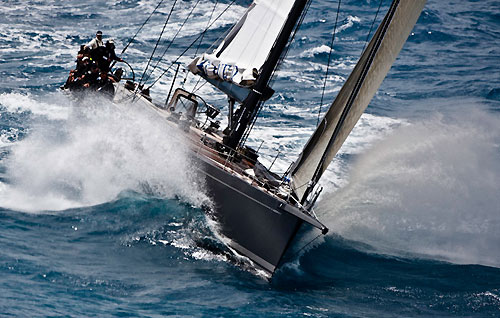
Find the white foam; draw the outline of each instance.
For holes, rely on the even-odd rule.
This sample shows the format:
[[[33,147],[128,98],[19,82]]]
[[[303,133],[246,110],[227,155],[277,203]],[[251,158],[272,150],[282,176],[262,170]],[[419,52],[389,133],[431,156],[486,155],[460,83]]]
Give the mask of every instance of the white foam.
[[[4,129],[0,130],[0,148],[9,146],[11,145],[18,140],[19,133],[19,129],[15,128],[10,128],[7,130]]]
[[[500,295],[492,293],[493,292],[488,291],[487,292],[479,294],[480,295],[481,295],[489,297],[498,303],[500,303]]]
[[[18,113],[28,112],[34,115],[43,116],[53,120],[63,120],[68,118],[70,107],[70,100],[60,94],[51,94],[44,97],[39,97],[38,100],[29,94],[13,93],[0,94],[0,105],[4,106],[7,112],[20,114]]]
[[[457,114],[455,118],[436,116],[411,125],[403,125],[387,138],[362,155],[360,159],[352,169],[349,185],[334,194],[325,195],[317,211],[333,232],[350,239],[370,244],[380,251],[397,255],[411,253],[461,263],[476,263],[500,267],[500,196],[500,157],[499,153],[500,135],[500,119],[489,114],[470,111],[470,107],[460,110],[456,105],[455,110]]]
[[[25,211],[59,210],[102,203],[115,199],[120,192],[127,190],[147,191],[163,197],[180,197],[194,205],[200,205],[206,200],[192,171],[182,138],[160,120],[138,110],[131,110],[126,113],[119,111],[108,103],[94,102],[90,105],[79,105],[66,121],[42,121],[35,125],[27,137],[13,145],[9,157],[5,159],[7,184],[0,192],[0,206]]]
[[[341,32],[353,27],[355,23],[357,23],[361,22],[361,19],[359,17],[350,15],[347,17],[347,21],[339,27],[337,31],[340,32]]]
[[[306,57],[310,58],[313,57],[318,54],[326,53],[330,53],[331,48],[329,46],[325,45],[320,45],[322,46],[312,48],[307,50],[306,50],[300,54],[300,57]]]

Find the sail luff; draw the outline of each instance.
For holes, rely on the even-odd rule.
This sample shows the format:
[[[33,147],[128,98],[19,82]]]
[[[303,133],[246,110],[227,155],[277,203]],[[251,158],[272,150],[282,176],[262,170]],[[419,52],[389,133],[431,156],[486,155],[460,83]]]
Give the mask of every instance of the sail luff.
[[[366,108],[385,77],[404,44],[425,5],[426,0],[395,0],[360,59],[330,108],[303,150],[301,155],[294,165],[291,171],[292,187],[300,201],[304,202],[312,188],[322,175]]]
[[[330,150],[343,127],[347,116],[352,108],[354,101],[357,96],[365,78],[372,64],[375,55],[379,47],[392,18],[399,3],[399,0],[395,0],[391,6],[369,44],[369,45],[358,62],[353,77],[357,80],[351,82],[350,85],[344,86],[343,89],[348,92],[342,96],[342,103],[336,104],[344,107],[336,107],[335,120],[336,126],[330,125],[330,130],[335,127],[330,137],[327,145],[302,198],[302,202],[305,201],[326,168],[325,163],[330,153]],[[333,157],[326,164],[327,167]],[[324,124],[329,123],[326,120]],[[325,121],[328,116],[325,116]]]

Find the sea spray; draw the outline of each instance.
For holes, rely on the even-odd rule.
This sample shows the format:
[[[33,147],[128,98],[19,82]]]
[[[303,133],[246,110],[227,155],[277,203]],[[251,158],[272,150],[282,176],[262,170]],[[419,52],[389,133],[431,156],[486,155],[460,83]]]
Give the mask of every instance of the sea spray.
[[[201,205],[206,199],[201,190],[202,186],[195,176],[182,135],[163,121],[128,104],[124,109],[119,109],[111,103],[98,98],[72,104],[66,119],[57,116],[47,117],[33,115],[31,130],[28,136],[12,145],[9,156],[5,160],[6,171],[5,178],[7,183],[0,192],[0,206],[25,211],[60,210],[75,207],[93,205],[113,200],[121,192],[126,190],[143,191],[163,197],[179,197],[195,205]],[[53,108],[57,109],[62,106],[55,104]]]
[[[500,120],[497,116],[479,111],[463,111],[458,115],[448,116],[437,115],[424,121],[401,127],[391,135],[362,155],[352,169],[349,184],[334,194],[325,194],[317,210],[332,231],[346,238],[370,244],[379,252],[400,255],[410,254],[456,262],[500,266],[500,196],[500,147]]]

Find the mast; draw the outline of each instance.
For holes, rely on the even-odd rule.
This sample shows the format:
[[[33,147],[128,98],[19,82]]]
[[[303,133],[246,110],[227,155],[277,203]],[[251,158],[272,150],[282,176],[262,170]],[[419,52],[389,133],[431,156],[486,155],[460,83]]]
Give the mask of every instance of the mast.
[[[262,103],[263,97],[268,89],[268,84],[271,77],[295,27],[310,0],[296,0],[281,31],[272,48],[264,64],[255,84],[241,106],[242,112],[240,116],[236,120],[234,129],[230,131],[229,135],[224,138],[224,144],[231,148],[236,149],[239,144],[244,133],[250,123],[252,123]]]

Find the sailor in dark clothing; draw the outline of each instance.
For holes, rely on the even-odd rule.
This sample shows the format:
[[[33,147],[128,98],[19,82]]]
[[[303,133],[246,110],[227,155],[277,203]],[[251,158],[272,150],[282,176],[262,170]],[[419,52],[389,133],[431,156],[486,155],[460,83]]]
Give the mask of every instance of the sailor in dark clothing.
[[[102,71],[109,72],[110,70],[110,66],[113,61],[118,61],[122,62],[123,60],[115,55],[115,48],[113,40],[108,40],[105,46],[101,46],[91,50],[91,56],[93,61],[97,62],[99,67]]]
[[[114,86],[109,84],[112,78],[108,76],[113,61],[118,61],[123,62],[123,60],[116,55],[114,42],[111,38],[104,45],[102,39],[102,32],[98,31],[95,38],[86,45],[81,46],[77,56],[76,64],[76,69],[71,70],[65,85],[61,86],[61,89],[68,89],[75,90],[90,89],[94,91],[98,90],[102,90],[114,95]]]
[[[107,72],[101,71],[100,77],[98,80],[96,87],[98,92],[102,93],[105,97],[112,99],[114,95],[115,91],[112,78],[108,76]]]
[[[70,74],[65,84],[62,88],[77,89],[82,87],[84,83],[83,80],[84,75],[88,72],[90,72],[91,66],[91,62],[89,57],[85,56],[82,58],[77,58],[77,68],[73,70],[70,71]]]
[[[96,63],[92,63],[90,67],[90,71],[87,71],[81,78],[83,85],[81,85],[85,88],[95,88],[98,82],[99,76],[99,69]]]
[[[76,68],[71,70],[65,85],[61,86],[61,89],[75,88],[75,82],[77,82],[79,77],[81,77],[86,71],[90,70],[90,51],[85,45],[81,45],[80,49],[77,54],[76,59]]]
[[[77,69],[75,70],[76,72],[77,77],[84,75],[86,72],[90,71],[92,64],[92,62],[89,57],[85,56],[84,56],[81,61],[83,61],[79,64],[77,64]]]
[[[96,48],[91,50],[90,51],[90,56],[92,60],[93,61],[97,63],[99,68],[100,68],[103,63],[103,58],[106,53],[106,49],[105,46],[100,46]]]
[[[86,48],[85,45],[81,45],[80,49],[77,54],[77,67],[78,65],[78,61],[80,61],[85,57],[91,58],[91,53],[90,49]]]
[[[101,63],[99,65],[101,70],[104,71],[109,72],[110,70],[110,66],[113,61],[116,61],[123,62],[123,59],[120,58],[116,55],[115,50],[115,46],[114,41],[111,39],[106,42],[105,47],[104,53],[102,57]]]

